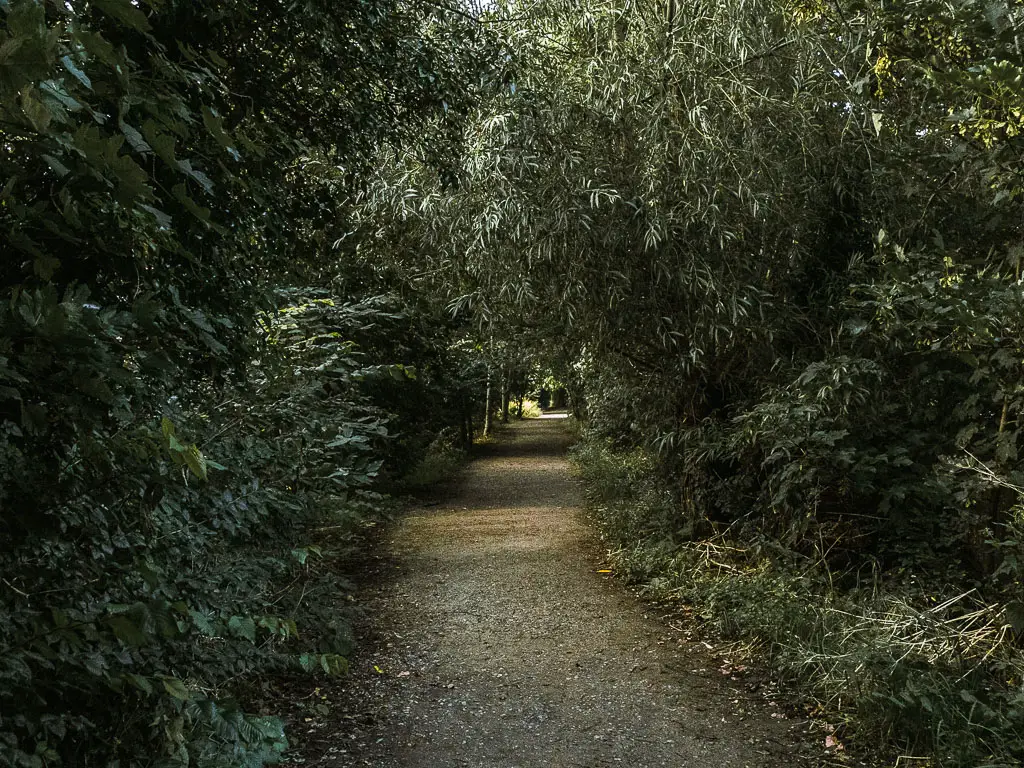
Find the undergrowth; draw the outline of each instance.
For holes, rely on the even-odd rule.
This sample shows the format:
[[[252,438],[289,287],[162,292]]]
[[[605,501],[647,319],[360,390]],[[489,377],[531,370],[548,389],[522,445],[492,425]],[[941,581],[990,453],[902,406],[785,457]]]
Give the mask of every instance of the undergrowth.
[[[538,402],[532,399],[526,398],[522,402],[521,418],[538,418],[542,415],[542,411]]]
[[[913,764],[949,768],[963,766],[1009,767],[1021,765],[1024,748],[1024,653],[1010,623],[1005,602],[984,599],[977,588],[963,588],[932,572],[883,571],[864,562],[840,572],[831,570],[827,558],[814,559],[792,552],[764,535],[742,539],[727,530],[700,537],[685,536],[687,525],[665,482],[657,481],[651,456],[642,450],[615,451],[606,443],[585,439],[575,448],[574,459],[586,483],[590,513],[612,555],[617,570],[651,597],[672,597],[688,603],[723,639],[742,641],[761,651],[779,677],[802,692],[863,751]]]
[[[452,476],[465,462],[467,458],[466,452],[458,447],[454,439],[445,432],[431,443],[423,456],[405,476],[399,486],[400,490],[415,492],[426,490]]]
[[[344,673],[353,642],[350,622],[355,590],[346,577],[369,543],[368,534],[396,510],[387,494],[453,419],[447,409],[453,387],[445,338],[423,334],[416,357],[391,343],[393,327],[408,325],[411,315],[393,296],[348,303],[312,289],[281,292],[281,308],[260,318],[268,342],[244,380],[219,392],[219,403],[170,397],[161,420],[137,416],[108,439],[106,453],[96,447],[59,467],[61,483],[44,484],[48,464],[28,461],[37,446],[10,434],[0,442],[0,480],[22,505],[6,507],[0,535],[0,762],[1,766],[149,765],[160,768],[259,766],[279,761],[289,744],[275,683],[295,676],[324,677]],[[17,469],[36,465],[37,476],[20,477]]]

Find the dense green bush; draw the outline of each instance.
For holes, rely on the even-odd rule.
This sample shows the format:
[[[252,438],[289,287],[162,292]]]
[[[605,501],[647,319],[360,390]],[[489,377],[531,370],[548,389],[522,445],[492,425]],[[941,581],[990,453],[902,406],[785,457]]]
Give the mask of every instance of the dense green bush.
[[[429,133],[431,163],[442,172],[458,149],[451,141],[489,72],[482,29],[459,14],[386,0],[363,3],[220,2],[101,0],[65,3],[0,1],[0,459],[0,762],[6,765],[257,765],[277,759],[287,743],[280,723],[252,690],[257,674],[341,671],[350,640],[344,618],[345,586],[331,583],[364,530],[390,508],[382,493],[447,425],[456,424],[476,391],[453,341],[463,333],[438,308],[402,282],[356,264],[350,202],[381,143],[421,150]]]
[[[31,526],[8,514],[3,573],[9,596],[3,619],[3,680],[5,760],[33,764],[35,752],[45,761],[88,762],[102,755],[130,760],[143,745],[160,744],[169,765],[190,759],[212,765],[244,748],[248,761],[285,744],[279,721],[247,715],[230,699],[231,682],[260,673],[321,669],[329,674],[344,668],[350,641],[343,614],[344,588],[311,577],[311,561],[346,557],[364,529],[389,509],[379,492],[381,474],[401,475],[445,414],[441,393],[459,362],[447,356],[445,337],[421,338],[419,355],[404,347],[415,334],[399,335],[411,319],[396,300],[384,297],[353,304],[289,290],[290,304],[263,318],[269,342],[240,386],[226,387],[210,406],[189,410],[172,398],[152,422],[133,423],[117,446],[119,475],[81,473],[72,495],[51,511],[42,504]],[[302,596],[281,587],[297,580],[303,582]],[[99,472],[90,454],[79,459],[88,471]],[[425,423],[421,411],[427,407],[436,415]]]
[[[653,459],[636,452],[618,452],[590,438],[578,443],[573,456],[588,488],[588,507],[612,556],[616,570],[652,597],[684,599],[724,639],[754,646],[766,655],[775,671],[817,703],[813,709],[866,750],[884,743],[913,755],[928,755],[939,765],[1016,766],[1024,756],[1024,699],[1021,692],[1024,658],[1004,611],[979,599],[977,591],[959,592],[949,583],[937,584],[935,571],[907,569],[901,574],[883,573],[877,564],[860,563],[844,573],[830,570],[826,551],[818,561],[783,547],[768,535],[745,539],[727,533],[707,539],[680,536],[679,520],[671,519],[666,484],[647,468]]]

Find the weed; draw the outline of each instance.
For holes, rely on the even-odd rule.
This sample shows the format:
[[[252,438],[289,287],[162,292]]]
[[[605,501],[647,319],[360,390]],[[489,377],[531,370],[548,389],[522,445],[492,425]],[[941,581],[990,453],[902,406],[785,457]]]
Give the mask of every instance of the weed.
[[[451,477],[467,461],[465,452],[457,448],[450,438],[442,436],[431,443],[422,459],[415,464],[413,468],[401,481],[400,485],[403,490],[414,492],[427,489]]]
[[[542,411],[538,402],[528,398],[523,400],[521,414],[521,418],[538,418],[542,415]]]
[[[804,693],[832,722],[845,722],[861,744],[884,745],[891,754],[927,754],[932,765],[942,768],[985,765],[991,768],[1020,765],[1024,754],[1024,653],[1015,641],[1005,605],[984,601],[976,590],[954,591],[925,575],[875,574],[872,579],[850,579],[830,572],[826,560],[810,561],[763,537],[742,541],[724,534],[704,539],[681,539],[671,498],[652,470],[652,459],[641,449],[618,453],[607,444],[585,439],[574,451],[575,462],[586,482],[590,513],[612,555],[617,570],[652,597],[672,597],[687,602],[724,639],[742,641],[764,653],[777,675]]]

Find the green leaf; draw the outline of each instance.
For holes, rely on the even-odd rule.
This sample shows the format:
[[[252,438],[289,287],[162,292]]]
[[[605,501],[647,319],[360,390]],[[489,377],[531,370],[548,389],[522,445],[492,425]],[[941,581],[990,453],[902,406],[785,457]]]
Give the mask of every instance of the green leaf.
[[[1010,626],[1017,637],[1024,637],[1024,602],[1015,601],[1007,604],[1005,610],[1005,621]]]
[[[71,173],[70,169],[55,157],[48,154],[43,154],[41,156],[53,170],[57,173],[58,177],[63,178]]]
[[[203,123],[207,130],[222,148],[228,148],[232,146],[234,141],[224,128],[224,120],[213,112],[208,106],[204,106],[202,110]]]
[[[165,438],[169,438],[174,437],[176,429],[172,421],[168,417],[163,417],[161,421],[161,431]]]
[[[152,694],[154,691],[152,684],[147,678],[140,675],[130,673],[126,673],[124,676],[125,680],[134,687],[148,694]]]
[[[154,120],[150,119],[144,122],[142,126],[142,135],[149,146],[165,163],[173,168],[178,169],[178,161],[175,155],[175,138],[171,135],[162,131]]]
[[[251,617],[233,616],[229,620],[227,625],[230,632],[237,637],[241,637],[248,640],[255,645],[256,639],[256,626],[254,621]]]
[[[174,677],[164,677],[161,678],[164,689],[174,698],[183,701],[189,701],[192,697],[190,692],[182,681]]]
[[[36,91],[33,87],[29,86],[22,90],[21,95],[21,104],[23,112],[36,130],[41,133],[45,133],[49,127],[53,117],[50,111],[46,106],[39,98]]]
[[[87,89],[92,90],[93,88],[91,80],[85,72],[77,66],[71,56],[66,55],[61,58],[61,62],[65,69],[84,85]]]
[[[207,54],[212,62],[218,67],[222,69],[227,69],[230,67],[229,62],[213,50],[209,50]]]
[[[182,160],[178,162],[179,168],[191,178],[200,184],[200,185],[208,195],[213,193],[213,182],[206,174],[192,167],[190,161],[186,160]]]
[[[153,152],[153,148],[148,144],[140,131],[122,120],[119,124],[121,131],[134,151],[141,153],[149,153]]]
[[[60,259],[44,254],[33,260],[33,272],[38,276],[44,280],[51,280],[61,265]]]
[[[139,208],[147,212],[153,217],[160,228],[165,229],[170,229],[173,224],[173,219],[169,215],[154,207],[142,203]]]
[[[113,45],[96,32],[78,28],[73,30],[73,39],[82,45],[88,53],[109,67],[113,68],[119,66],[119,59],[118,52]]]
[[[118,182],[118,200],[124,207],[129,207],[137,201],[151,199],[153,194],[147,183],[149,176],[128,154],[114,157],[109,164]]]
[[[29,2],[18,2],[9,7],[6,2],[3,9],[6,14],[6,22],[10,35],[14,38],[30,38],[39,35],[45,28],[46,17],[43,5],[39,3]]]
[[[145,14],[128,0],[93,0],[94,4],[102,11],[116,20],[139,32],[149,32],[152,28]]]
[[[63,107],[72,112],[76,112],[82,109],[83,105],[66,91],[63,84],[53,81],[45,81],[38,87],[45,103],[51,101],[56,103],[51,105],[51,109],[55,114],[59,112],[61,121],[69,122],[67,113],[62,110]]]
[[[148,643],[149,639],[145,632],[143,631],[125,615],[115,615],[107,618],[107,622],[118,639],[125,644],[134,647],[139,647]]]
[[[190,610],[189,615],[195,628],[202,634],[208,637],[217,637],[218,633],[210,619],[204,614],[195,610]]]
[[[211,217],[211,213],[210,209],[199,206],[188,194],[184,184],[177,184],[171,189],[175,197],[190,213],[202,222],[209,222]]]
[[[207,480],[207,461],[197,445],[192,444],[182,454],[185,463],[195,476],[202,480]]]
[[[876,135],[880,135],[882,130],[883,122],[883,114],[878,112],[872,112],[871,114],[872,124],[874,128]]]
[[[348,671],[349,667],[347,659],[337,654],[321,654],[319,658],[320,665],[324,672],[332,676],[342,674]]]
[[[4,64],[16,54],[22,47],[26,41],[26,38],[13,37],[6,40],[0,47],[0,65]]]

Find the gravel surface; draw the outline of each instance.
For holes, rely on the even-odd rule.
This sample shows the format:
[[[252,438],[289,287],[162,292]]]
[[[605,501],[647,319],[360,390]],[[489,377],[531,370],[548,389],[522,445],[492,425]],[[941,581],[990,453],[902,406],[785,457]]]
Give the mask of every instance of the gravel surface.
[[[304,763],[327,766],[522,768],[626,766],[633,768],[717,766],[760,768],[797,765],[799,752],[788,721],[762,696],[750,693],[745,684],[682,630],[668,627],[600,566],[602,552],[580,515],[580,491],[565,458],[568,439],[562,420],[546,418],[517,423],[484,449],[463,475],[457,488],[437,506],[411,510],[387,537],[390,551],[382,560],[368,599],[368,625],[358,628],[364,648],[353,660],[353,673],[341,689],[317,694],[345,717],[309,718]]]

